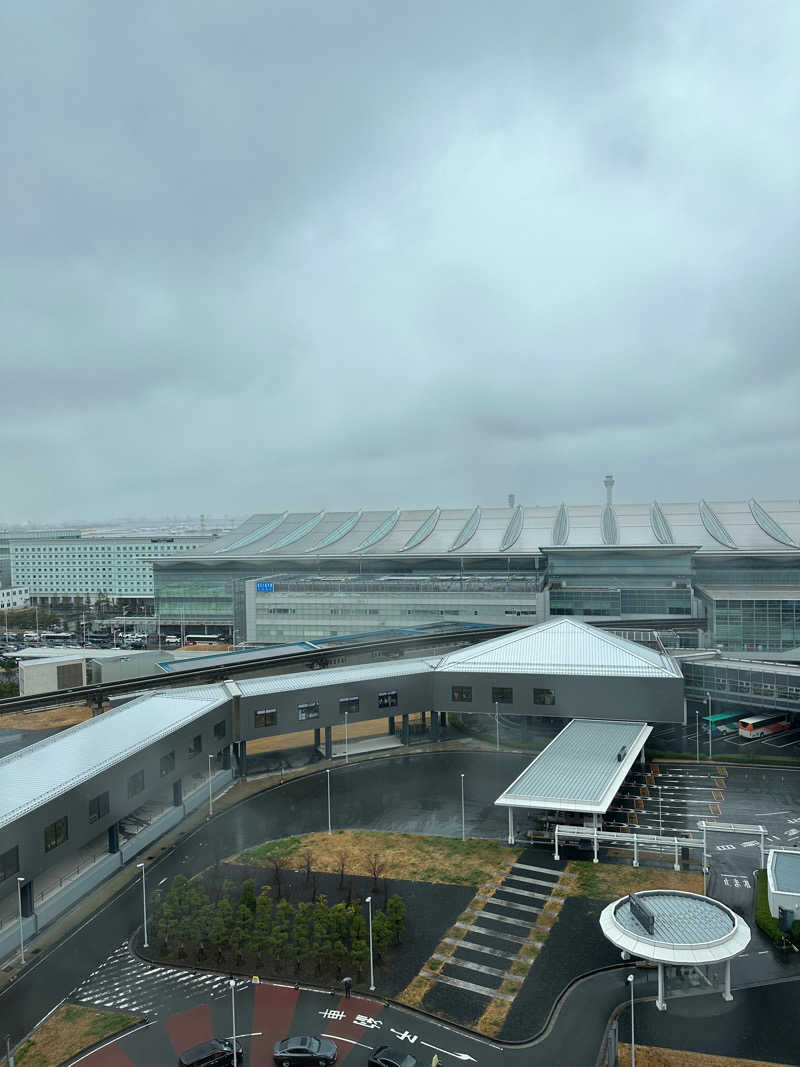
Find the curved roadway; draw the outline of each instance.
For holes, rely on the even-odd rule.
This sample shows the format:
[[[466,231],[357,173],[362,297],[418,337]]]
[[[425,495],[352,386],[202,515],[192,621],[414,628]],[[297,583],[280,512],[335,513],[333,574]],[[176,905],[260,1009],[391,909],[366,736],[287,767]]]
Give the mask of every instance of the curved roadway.
[[[395,756],[331,768],[332,828],[358,828],[458,836],[461,832],[461,773],[465,774],[465,820],[467,836],[506,840],[507,810],[494,807],[493,801],[530,760],[525,756],[499,752],[449,752]],[[326,775],[323,771],[259,793],[218,814],[147,867],[149,889],[180,872],[192,876],[214,862],[255,844],[287,835],[327,829]],[[141,895],[138,881],[134,881],[26,970],[0,994],[0,1029],[8,1030],[15,1041],[21,1040],[45,1014],[67,995],[136,929],[141,920]],[[580,981],[562,1002],[541,1039],[518,1051],[506,1046],[504,1060],[525,1056],[525,1064],[593,1064],[611,1011],[625,998],[624,973],[608,971]],[[485,1060],[499,1058],[500,1046],[484,1046]]]

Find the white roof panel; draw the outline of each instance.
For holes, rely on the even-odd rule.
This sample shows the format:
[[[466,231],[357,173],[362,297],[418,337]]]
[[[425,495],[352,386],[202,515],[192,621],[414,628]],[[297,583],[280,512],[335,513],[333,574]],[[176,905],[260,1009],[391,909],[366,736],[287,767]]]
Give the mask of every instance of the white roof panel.
[[[434,667],[434,661],[419,659],[372,663],[304,672],[300,674],[280,675],[254,679],[243,679],[236,682],[243,696],[251,696],[319,688],[329,685],[337,685],[365,681],[396,678],[431,672]]]
[[[644,677],[682,677],[680,669],[670,656],[568,617],[555,619],[446,654],[436,670],[466,672],[494,672]]]
[[[228,699],[223,686],[207,686],[146,695],[27,747],[0,760],[0,826],[6,825],[54,798],[61,795],[203,715]]]
[[[616,722],[604,720],[572,720],[544,749],[494,803],[503,806],[536,809],[605,813],[609,805],[652,730],[651,726],[641,722]]]

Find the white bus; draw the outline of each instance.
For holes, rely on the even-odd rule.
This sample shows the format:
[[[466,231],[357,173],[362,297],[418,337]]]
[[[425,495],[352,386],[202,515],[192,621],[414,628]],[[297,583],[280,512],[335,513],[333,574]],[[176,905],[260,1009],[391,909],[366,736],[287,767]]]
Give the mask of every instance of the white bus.
[[[185,645],[204,644],[212,644],[223,643],[223,639],[221,635],[217,634],[185,634]]]
[[[749,739],[755,739],[785,730],[791,725],[789,717],[785,714],[776,714],[751,716],[739,720],[739,736]]]

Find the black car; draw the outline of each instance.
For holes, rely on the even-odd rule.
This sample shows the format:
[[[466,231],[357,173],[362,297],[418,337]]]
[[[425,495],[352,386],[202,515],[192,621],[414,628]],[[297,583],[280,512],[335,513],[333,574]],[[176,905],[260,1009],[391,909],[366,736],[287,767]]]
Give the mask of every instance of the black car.
[[[377,1048],[373,1051],[368,1060],[368,1067],[416,1067],[417,1062],[416,1058],[400,1050],[385,1045]]]
[[[232,1039],[215,1037],[211,1040],[189,1049],[182,1053],[178,1061],[179,1067],[228,1067],[234,1063]],[[236,1045],[237,1063],[244,1064],[243,1048],[237,1039]]]
[[[276,1043],[274,1047],[274,1061],[282,1067],[298,1067],[308,1065],[327,1067],[336,1061],[338,1054],[338,1048],[334,1042],[324,1037],[309,1035],[302,1036],[292,1036]]]

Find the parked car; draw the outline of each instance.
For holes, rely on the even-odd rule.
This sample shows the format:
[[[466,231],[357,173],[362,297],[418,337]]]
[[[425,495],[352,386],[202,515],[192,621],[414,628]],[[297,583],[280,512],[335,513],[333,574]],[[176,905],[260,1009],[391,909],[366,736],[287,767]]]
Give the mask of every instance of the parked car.
[[[300,1067],[300,1065],[312,1065],[322,1067],[327,1067],[336,1061],[338,1054],[338,1049],[335,1043],[329,1039],[323,1037],[310,1035],[292,1036],[276,1043],[274,1047],[274,1058],[279,1067]]]
[[[373,1051],[368,1060],[368,1067],[416,1067],[417,1062],[416,1058],[400,1050],[394,1048],[390,1046],[385,1045],[377,1048]]]
[[[178,1059],[178,1067],[228,1067],[234,1063],[233,1050],[233,1043],[231,1039],[215,1037],[210,1041],[195,1046],[183,1052]],[[237,1063],[244,1063],[242,1045],[237,1041],[236,1045]]]

